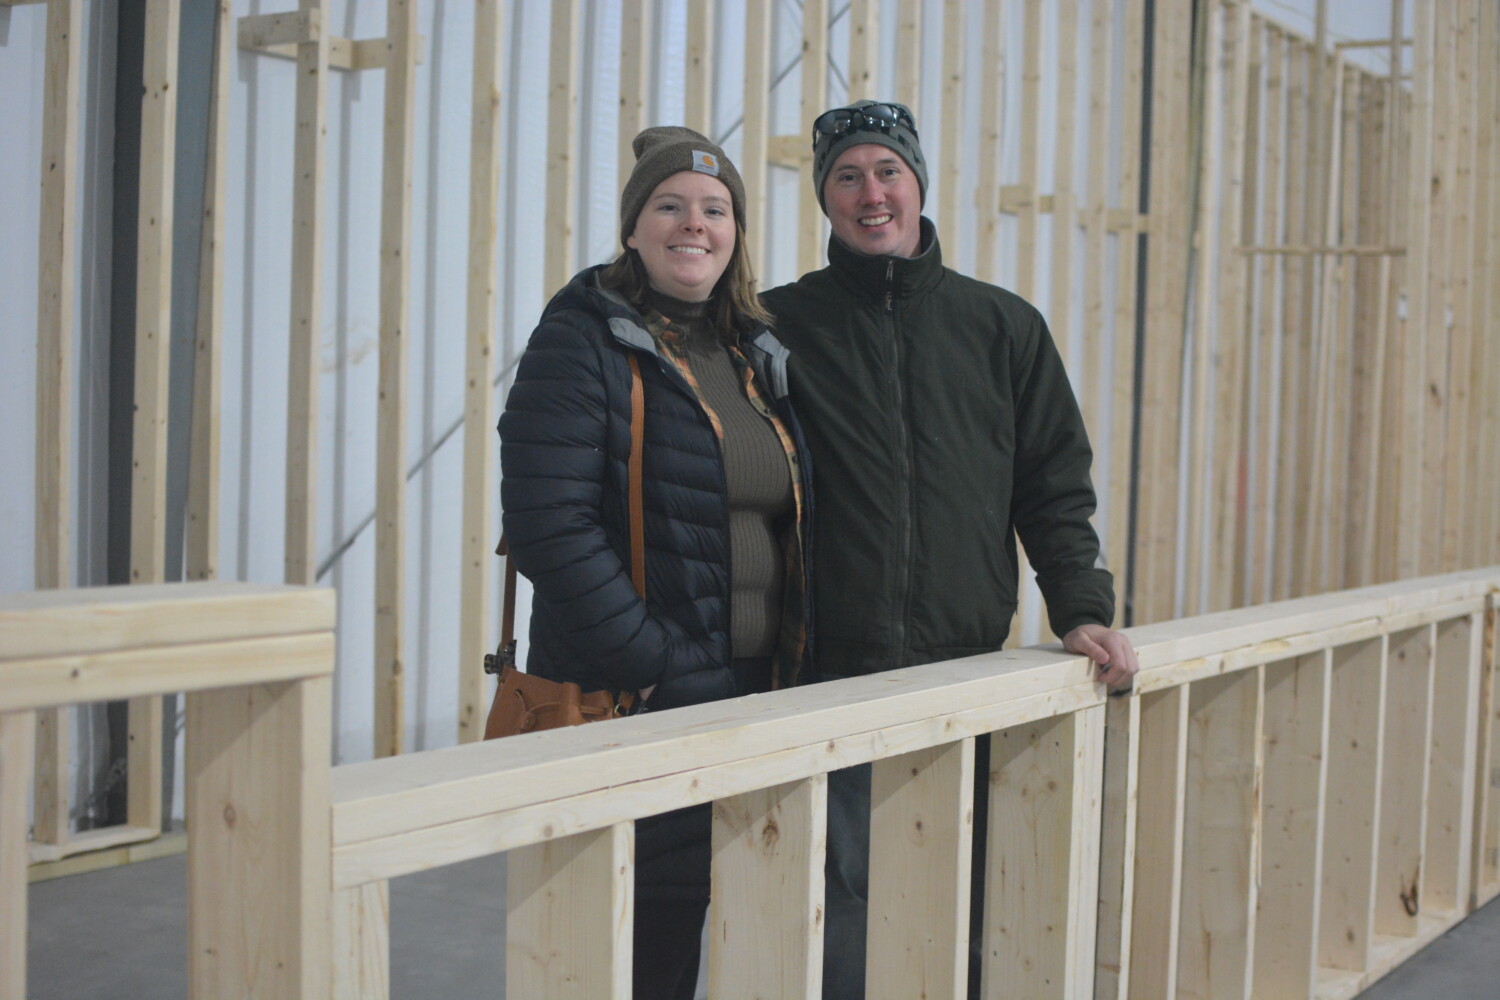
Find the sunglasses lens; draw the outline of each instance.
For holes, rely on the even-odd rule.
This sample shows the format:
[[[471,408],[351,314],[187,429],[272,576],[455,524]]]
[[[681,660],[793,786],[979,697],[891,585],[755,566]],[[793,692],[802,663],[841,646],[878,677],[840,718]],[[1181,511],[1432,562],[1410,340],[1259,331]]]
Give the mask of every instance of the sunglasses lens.
[[[855,131],[870,129],[888,130],[902,124],[915,134],[916,130],[913,117],[910,110],[899,104],[874,104],[856,108],[841,108],[828,111],[818,117],[813,124],[813,135],[840,136]]]

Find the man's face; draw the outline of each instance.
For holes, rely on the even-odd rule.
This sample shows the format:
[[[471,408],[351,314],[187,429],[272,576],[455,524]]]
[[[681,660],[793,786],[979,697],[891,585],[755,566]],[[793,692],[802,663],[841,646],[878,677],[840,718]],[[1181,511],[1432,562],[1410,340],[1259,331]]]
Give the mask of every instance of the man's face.
[[[921,190],[915,175],[907,163],[895,151],[884,145],[867,143],[850,147],[843,152],[826,176],[824,188],[825,206],[834,234],[851,249],[861,254],[912,257],[917,254],[920,241]]]

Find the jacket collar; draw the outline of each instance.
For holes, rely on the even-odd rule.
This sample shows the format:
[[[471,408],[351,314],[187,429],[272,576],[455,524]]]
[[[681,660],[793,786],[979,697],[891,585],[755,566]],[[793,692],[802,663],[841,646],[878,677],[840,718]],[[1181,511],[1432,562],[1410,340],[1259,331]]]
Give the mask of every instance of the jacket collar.
[[[925,216],[920,219],[921,244],[927,248],[914,257],[908,258],[886,255],[865,255],[852,250],[835,235],[829,236],[828,257],[830,270],[843,281],[872,296],[883,296],[889,290],[896,298],[904,298],[928,289],[940,279],[943,271],[940,246],[934,224]]]

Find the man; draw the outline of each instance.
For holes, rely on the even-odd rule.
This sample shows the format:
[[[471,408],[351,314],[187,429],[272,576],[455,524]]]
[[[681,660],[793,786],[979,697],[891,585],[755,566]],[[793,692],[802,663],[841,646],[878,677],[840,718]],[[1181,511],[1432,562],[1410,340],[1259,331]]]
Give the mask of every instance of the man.
[[[1099,565],[1099,541],[1089,521],[1096,502],[1089,474],[1092,452],[1066,372],[1041,314],[1017,295],[944,268],[934,225],[921,215],[928,180],[913,115],[900,104],[863,101],[819,115],[813,127],[814,184],[832,229],[828,267],[765,294],[779,337],[792,352],[790,376],[814,469],[813,588],[814,677],[829,680],[999,650],[1017,606],[1017,535],[1037,572],[1052,629],[1070,652],[1093,658],[1106,685],[1123,688],[1138,669],[1134,650],[1124,636],[1108,627],[1114,612],[1112,576]],[[830,780],[824,998],[863,997],[868,855],[869,767],[836,772]],[[976,874],[982,873],[983,809],[976,801]],[[984,745],[975,764],[982,795],[988,754]],[[977,973],[977,932],[971,944]]]

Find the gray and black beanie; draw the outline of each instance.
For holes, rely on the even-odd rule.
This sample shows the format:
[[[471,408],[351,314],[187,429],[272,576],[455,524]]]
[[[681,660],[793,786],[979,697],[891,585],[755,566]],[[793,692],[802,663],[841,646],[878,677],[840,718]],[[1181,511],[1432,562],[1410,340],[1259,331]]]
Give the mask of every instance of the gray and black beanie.
[[[633,233],[638,216],[657,185],[674,174],[686,171],[697,171],[719,179],[729,190],[734,218],[744,229],[746,217],[744,185],[737,170],[721,148],[696,131],[680,126],[665,126],[645,129],[635,136],[632,145],[637,160],[620,196],[621,244]]]
[[[876,144],[886,146],[899,154],[912,170],[919,184],[921,200],[924,205],[928,183],[926,162],[921,150],[913,115],[903,105],[862,99],[850,105],[829,110],[815,120],[813,130],[813,180],[818,201],[825,212],[824,185],[827,175],[844,150],[859,144]]]

